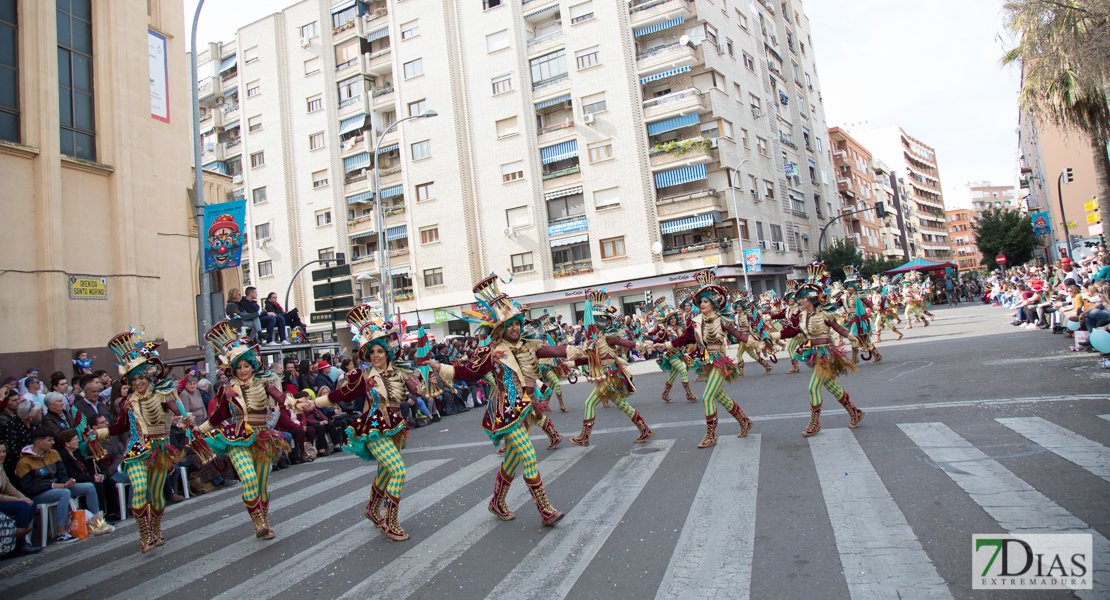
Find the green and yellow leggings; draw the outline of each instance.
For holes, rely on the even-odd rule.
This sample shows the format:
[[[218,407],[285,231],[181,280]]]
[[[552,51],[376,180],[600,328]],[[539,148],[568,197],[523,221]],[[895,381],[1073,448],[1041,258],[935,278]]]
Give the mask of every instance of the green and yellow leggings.
[[[258,500],[269,503],[268,486],[268,480],[272,466],[270,460],[266,459],[256,461],[254,454],[249,446],[229,446],[228,453],[243,486],[242,498],[249,506]]]
[[[392,438],[378,437],[366,444],[377,461],[377,475],[373,486],[394,497],[400,497],[403,487],[406,474],[406,469],[396,444]]]
[[[513,426],[503,438],[506,442],[507,451],[503,459],[501,467],[502,473],[510,480],[514,479],[518,469],[522,467],[524,477],[533,479],[539,476],[535,452],[528,434],[528,429],[523,418],[517,424]]]
[[[601,401],[598,395],[598,390],[615,385],[612,380],[607,378],[596,386],[587,399],[585,406],[585,414],[584,419],[588,421],[595,418],[595,413],[596,405]],[[614,404],[631,419],[635,416],[636,410],[628,404],[626,397],[622,393],[611,398]]]
[[[681,381],[685,384],[689,382],[688,369],[680,354],[675,355],[664,358],[669,367],[669,376],[667,382],[667,386],[672,386],[677,378],[681,375]]]
[[[710,367],[706,388],[703,394],[703,404],[706,416],[709,417],[715,416],[717,412],[713,401],[720,403],[728,412],[732,411],[735,405],[724,390],[724,375],[719,367]]]
[[[823,387],[834,395],[838,401],[844,397],[844,390],[839,386],[835,376],[827,375],[822,375],[819,369],[815,368],[811,380],[809,387],[809,391],[811,407],[817,407],[821,405],[820,390]]]
[[[550,389],[550,392],[556,394],[556,396],[561,396],[562,392],[560,381],[556,375],[554,369],[545,369],[543,372],[542,377]]]
[[[154,470],[143,458],[124,462],[123,468],[129,479],[131,490],[131,499],[130,504],[132,512],[141,513],[144,506],[149,505],[155,511],[160,513],[165,509],[166,501],[164,488],[169,472]]]

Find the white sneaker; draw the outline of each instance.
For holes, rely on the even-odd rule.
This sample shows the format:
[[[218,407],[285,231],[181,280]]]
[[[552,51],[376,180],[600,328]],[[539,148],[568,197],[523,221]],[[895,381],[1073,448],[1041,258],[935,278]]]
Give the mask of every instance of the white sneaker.
[[[263,345],[268,346],[278,346],[282,345],[280,343],[271,341]]]
[[[58,535],[55,540],[55,543],[64,544],[73,542],[80,541],[79,538],[73,536],[66,531]]]

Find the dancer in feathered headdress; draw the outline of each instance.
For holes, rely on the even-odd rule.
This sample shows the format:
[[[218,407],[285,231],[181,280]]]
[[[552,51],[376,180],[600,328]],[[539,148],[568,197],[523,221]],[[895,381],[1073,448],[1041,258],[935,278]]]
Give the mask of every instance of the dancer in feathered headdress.
[[[786,283],[786,291],[783,295],[783,307],[779,311],[770,313],[770,319],[780,322],[780,331],[787,326],[798,328],[801,310],[797,300],[798,288],[798,280],[788,279]],[[800,373],[799,362],[800,357],[799,348],[802,342],[800,337],[790,337],[787,347],[792,366],[786,373],[791,374]]]
[[[801,347],[802,356],[813,369],[809,390],[811,405],[811,421],[802,434],[807,437],[814,435],[820,431],[820,415],[822,404],[819,391],[822,387],[831,392],[850,414],[849,428],[856,428],[865,413],[853,404],[849,396],[837,383],[837,378],[840,374],[855,372],[859,368],[846,357],[844,350],[834,344],[831,332],[834,330],[846,339],[855,340],[854,336],[835,320],[835,306],[829,304],[826,292],[829,277],[827,267],[822,262],[813,262],[807,268],[809,274],[805,282],[798,287],[797,296],[803,310],[797,327],[787,326],[775,337],[789,338],[800,336],[805,340]]]
[[[568,363],[562,359],[553,357],[540,359],[539,363],[541,380],[546,383],[538,391],[538,395],[543,402],[537,404],[543,412],[549,411],[547,407],[552,393],[556,396],[561,412],[569,412],[564,403],[560,379],[572,377],[572,370]],[[554,346],[566,343],[565,336],[556,323],[549,314],[543,314],[536,320],[536,325],[547,345]]]
[[[904,316],[907,329],[912,329],[913,319],[919,320],[926,328],[935,316],[926,309],[928,301],[922,288],[925,286],[919,273],[915,271],[909,271],[903,275],[902,284],[902,294],[905,304]]]
[[[681,349],[673,349],[662,354],[656,361],[662,371],[669,373],[661,398],[666,402],[671,404],[669,393],[676,379],[680,377],[688,401],[693,402],[698,401],[698,397],[692,393],[689,382],[688,367],[683,358],[684,354]],[[661,296],[655,301],[654,314],[657,325],[648,334],[655,343],[664,343],[680,336],[685,327],[678,310],[668,305],[666,298]]]
[[[769,375],[773,368],[764,355],[774,356],[768,328],[759,315],[757,306],[753,305],[751,293],[746,290],[732,290],[729,295],[730,315],[734,325],[739,331],[748,334],[749,338],[748,342],[740,344],[737,355],[738,371],[738,377],[743,377],[744,355],[746,354],[765,368],[763,375]],[[770,296],[763,295],[764,305]]]
[[[903,337],[903,333],[899,332],[896,326],[900,321],[897,311],[899,301],[893,287],[889,282],[889,278],[885,276],[881,277],[877,274],[872,277],[871,294],[871,299],[874,311],[873,328],[876,342],[881,342],[881,334],[884,328],[889,327],[897,336],[900,341]]]
[[[845,274],[844,291],[838,299],[846,315],[846,326],[855,338],[853,345],[852,362],[858,364],[859,356],[862,351],[865,361],[873,356],[872,364],[877,364],[883,359],[871,339],[872,329],[872,322],[869,312],[874,308],[871,300],[860,294],[866,290],[865,283],[854,265],[848,265],[843,268]]]

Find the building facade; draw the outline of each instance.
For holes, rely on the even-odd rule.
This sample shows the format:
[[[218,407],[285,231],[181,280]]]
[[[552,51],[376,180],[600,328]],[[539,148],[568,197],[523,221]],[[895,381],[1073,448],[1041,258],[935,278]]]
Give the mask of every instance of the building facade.
[[[991,207],[1013,210],[1025,210],[1024,206],[1019,203],[1016,196],[1017,191],[1014,186],[1001,186],[991,185],[991,181],[982,181],[969,183],[969,193],[976,218],[982,217],[984,211]]]
[[[833,148],[834,166],[836,170],[837,187],[841,202],[841,212],[847,213],[857,211],[863,211],[844,218],[850,228],[848,233],[866,260],[881,260],[886,250],[882,233],[883,221],[876,216],[875,205],[879,198],[876,189],[871,153],[840,127],[833,127],[828,130]]]
[[[888,216],[881,222],[880,233],[883,244],[882,259],[887,260],[908,260],[912,253],[909,244],[912,239],[906,233],[906,216],[909,208],[902,202],[903,193],[899,188],[897,177],[884,162],[873,157],[870,166],[872,174],[872,190],[876,202],[883,202]]]
[[[951,209],[946,212],[946,219],[951,241],[951,261],[957,263],[960,271],[980,269],[982,263],[982,255],[977,246],[972,226],[978,217],[977,211],[965,209]]]

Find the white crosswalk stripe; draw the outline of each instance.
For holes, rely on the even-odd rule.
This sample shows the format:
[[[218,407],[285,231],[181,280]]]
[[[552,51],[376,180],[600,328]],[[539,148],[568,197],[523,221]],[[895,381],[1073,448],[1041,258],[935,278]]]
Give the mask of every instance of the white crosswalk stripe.
[[[1039,417],[1023,417],[1021,418],[995,418],[998,422],[1030,440],[1110,483],[1110,448],[1075,433]]]
[[[951,594],[904,517],[849,428],[824,429],[819,435],[808,439],[850,593],[854,599],[879,598],[952,598]]]
[[[656,595],[656,600],[687,598],[720,597],[740,600],[749,598],[754,543],[761,440],[760,434],[753,434],[744,440],[724,440],[714,448],[677,544]]]
[[[1088,533],[1093,535],[1095,557],[1110,556],[1110,541],[1037,490],[942,423],[914,423],[898,425],[932,460],[1005,530],[1011,533]],[[1093,568],[1094,590],[1076,590],[1075,594],[1083,599],[1105,598],[1110,596],[1110,568],[1104,563],[1095,562]]]

